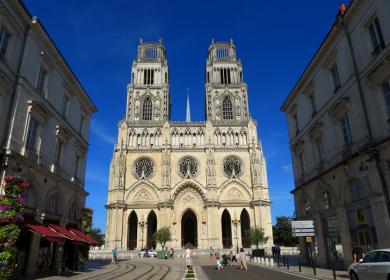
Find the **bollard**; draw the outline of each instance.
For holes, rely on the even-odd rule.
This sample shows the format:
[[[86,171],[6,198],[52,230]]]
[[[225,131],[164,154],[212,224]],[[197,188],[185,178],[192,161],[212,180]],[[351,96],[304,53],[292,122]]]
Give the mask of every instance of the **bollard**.
[[[289,271],[289,259],[287,255],[286,258],[287,268]]]
[[[268,258],[265,258],[265,265],[269,266],[267,265],[269,265]]]
[[[273,268],[274,264],[274,259],[272,258],[270,258],[270,264]]]
[[[286,256],[283,255],[283,266],[286,266]]]
[[[300,259],[299,257],[298,260],[298,264],[299,272],[302,272],[301,264]]]

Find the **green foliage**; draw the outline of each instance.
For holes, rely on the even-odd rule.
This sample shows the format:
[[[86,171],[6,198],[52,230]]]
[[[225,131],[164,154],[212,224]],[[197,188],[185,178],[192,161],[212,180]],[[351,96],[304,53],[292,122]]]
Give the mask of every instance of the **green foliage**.
[[[104,241],[103,236],[104,238],[104,233],[103,235],[100,228],[92,227],[92,229],[90,235],[91,237],[99,243],[99,246],[103,244]]]
[[[273,231],[274,243],[279,245],[286,246],[296,246],[299,240],[295,237],[293,237],[291,225],[290,220],[292,220],[288,217],[284,216],[281,216],[276,218],[276,223],[273,227]]]
[[[265,234],[263,229],[259,227],[251,227],[249,231],[249,239],[252,245],[256,245],[257,250],[258,249],[259,243],[263,243],[267,242],[268,238]]]
[[[162,248],[164,248],[166,243],[167,242],[172,240],[171,236],[171,232],[169,227],[162,227],[154,234],[154,238],[157,242],[161,244]]]
[[[90,236],[92,236],[92,226],[93,210],[89,208],[84,208],[82,211],[82,216],[80,229]],[[79,246],[79,261],[80,263],[84,263],[88,260],[89,250],[90,245],[88,244],[84,244]]]
[[[4,194],[0,196],[0,280],[7,280],[11,278],[16,267],[16,251],[17,253],[16,243],[19,237],[21,231],[20,227],[23,220],[23,212],[25,203],[24,192],[29,187],[28,183],[20,178],[9,176],[4,176]]]

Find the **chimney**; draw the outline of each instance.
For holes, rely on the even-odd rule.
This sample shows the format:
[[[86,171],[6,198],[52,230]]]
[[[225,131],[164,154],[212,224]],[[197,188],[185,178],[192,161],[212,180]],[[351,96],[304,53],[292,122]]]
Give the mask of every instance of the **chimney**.
[[[342,4],[340,4],[339,9],[339,13],[342,17],[343,16],[347,8],[345,4],[343,2]]]

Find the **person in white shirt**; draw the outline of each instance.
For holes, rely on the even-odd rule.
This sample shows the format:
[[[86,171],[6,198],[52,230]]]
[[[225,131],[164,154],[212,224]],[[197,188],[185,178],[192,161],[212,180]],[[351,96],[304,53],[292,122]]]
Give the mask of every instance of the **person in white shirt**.
[[[191,266],[191,251],[188,246],[187,249],[185,251],[185,259],[187,267]]]

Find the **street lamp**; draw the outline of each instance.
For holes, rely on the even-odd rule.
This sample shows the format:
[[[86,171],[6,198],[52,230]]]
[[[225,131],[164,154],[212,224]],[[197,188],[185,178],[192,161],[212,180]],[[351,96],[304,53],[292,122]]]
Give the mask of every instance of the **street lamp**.
[[[141,228],[141,250],[143,249],[144,233],[144,229],[146,224],[147,226],[147,222],[143,221],[141,222],[139,222],[139,224]]]
[[[235,228],[235,232],[236,246],[237,253],[239,253],[238,242],[238,234],[237,229],[238,225],[240,222],[240,220],[237,220],[236,217],[233,221],[232,219],[232,224],[233,224]]]

